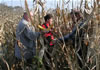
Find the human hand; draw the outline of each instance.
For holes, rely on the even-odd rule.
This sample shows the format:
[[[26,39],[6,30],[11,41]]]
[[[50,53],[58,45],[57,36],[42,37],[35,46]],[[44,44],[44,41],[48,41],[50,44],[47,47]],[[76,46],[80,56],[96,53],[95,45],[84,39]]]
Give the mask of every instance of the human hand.
[[[51,41],[53,42],[52,43],[54,44],[58,41],[55,39]]]

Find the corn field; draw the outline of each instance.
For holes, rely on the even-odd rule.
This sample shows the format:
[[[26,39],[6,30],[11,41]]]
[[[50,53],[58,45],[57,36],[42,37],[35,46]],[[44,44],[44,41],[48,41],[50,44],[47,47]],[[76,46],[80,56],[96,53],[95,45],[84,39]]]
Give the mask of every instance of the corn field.
[[[52,70],[100,70],[100,27],[100,0],[91,0],[93,4],[89,8],[88,1],[86,0],[79,0],[81,1],[79,5],[81,5],[80,6],[76,8],[81,14],[83,18],[83,20],[86,20],[85,25],[81,28],[77,28],[76,30],[75,39],[74,41],[70,40],[69,40],[66,42],[61,42],[57,39],[62,38],[66,35],[72,32],[72,22],[71,15],[69,9],[70,8],[64,8],[65,6],[69,4],[70,0],[67,1],[67,2],[64,0],[62,0],[62,3],[57,2],[56,8],[54,9],[45,10],[45,8],[46,0],[44,0],[44,2],[41,1],[43,0],[33,0],[33,5],[34,9],[33,11],[34,15],[33,19],[34,18],[33,22],[34,22],[36,29],[36,31],[40,31],[41,32],[39,28],[37,26],[42,24],[44,23],[44,19],[43,18],[47,13],[51,13],[53,15],[54,31],[57,31],[53,33],[55,37],[58,41],[57,42],[53,48],[53,53],[48,53],[51,55],[52,61],[51,61],[49,66],[51,69]],[[27,66],[22,62],[18,65],[15,64],[16,60],[15,56],[14,55],[14,47],[16,40],[16,27],[23,16],[24,10],[23,8],[18,6],[14,7],[8,6],[4,4],[0,4],[0,70],[22,70],[18,67],[20,66],[22,69],[23,70],[46,70],[44,64],[45,64],[40,57],[46,57],[44,53],[43,55],[42,52],[46,46],[43,41],[44,39],[43,35],[41,35],[39,39],[37,41],[37,50],[36,52],[37,54],[33,60],[33,65],[32,63],[31,68],[27,69]],[[79,23],[83,22],[81,20],[76,23],[76,27]],[[49,62],[48,59],[45,59],[45,62]],[[59,4],[62,5],[62,8],[60,8]],[[81,34],[81,30],[83,31]],[[40,9],[41,6],[41,11]],[[82,34],[81,36],[79,35]]]

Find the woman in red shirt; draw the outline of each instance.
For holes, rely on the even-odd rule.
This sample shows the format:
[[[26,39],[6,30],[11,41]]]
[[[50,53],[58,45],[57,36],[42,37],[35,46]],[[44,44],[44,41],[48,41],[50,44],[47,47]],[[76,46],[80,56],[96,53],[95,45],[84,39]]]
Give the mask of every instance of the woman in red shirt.
[[[46,42],[44,43],[49,44],[50,47],[55,45],[53,43],[54,37],[52,33],[52,27],[50,30],[45,32],[44,36],[46,37]],[[43,26],[42,27],[46,29],[50,27],[53,23],[52,24],[53,19],[51,18],[54,17],[50,14],[48,14],[43,18],[45,19],[45,23],[41,25]]]

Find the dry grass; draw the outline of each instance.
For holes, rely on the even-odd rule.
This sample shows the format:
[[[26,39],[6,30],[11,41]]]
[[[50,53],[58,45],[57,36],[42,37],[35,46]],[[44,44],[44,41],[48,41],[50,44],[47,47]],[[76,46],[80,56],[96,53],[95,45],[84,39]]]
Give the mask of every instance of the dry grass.
[[[82,12],[83,15],[84,13],[84,18],[88,20],[89,19],[86,30],[85,28],[83,29],[85,32],[84,41],[80,42],[81,40],[80,36],[78,39],[79,40],[78,44],[75,40],[75,45],[78,45],[75,47],[74,45],[73,47],[73,43],[74,42],[70,41],[66,43],[61,43],[59,42],[55,45],[54,50],[54,54],[52,56],[52,61],[51,66],[52,70],[86,70],[87,67],[88,69],[89,70],[100,70],[100,51],[99,53],[100,47],[100,27],[99,29],[100,23],[100,14],[99,10],[100,10],[98,2],[97,3],[95,2],[93,7],[94,11],[93,10],[92,16],[87,14],[86,12]],[[9,70],[10,67],[10,70],[15,70],[15,66],[14,62],[15,62],[14,52],[15,34],[16,30],[16,26],[21,18],[23,13],[23,11],[21,11],[18,13],[17,14],[18,10],[15,11],[14,12],[12,7],[8,7],[4,5],[1,5],[0,8],[0,52],[3,51],[3,56],[0,54],[0,66],[0,70]],[[70,27],[69,22],[72,22],[71,18],[70,20],[70,15],[68,11],[64,9],[62,10],[59,9],[59,5],[58,8],[55,10],[53,10],[51,11],[54,17],[54,21],[52,22],[56,23],[54,25],[57,32],[57,33],[58,34],[54,33],[55,38],[58,38],[71,32],[71,28]],[[34,13],[35,13],[34,20],[34,21],[37,27],[38,23],[39,24],[43,23],[43,16],[47,13],[49,13],[44,10],[45,7],[44,6],[45,3],[39,2],[36,3],[42,6],[42,13],[40,13],[40,11],[36,9]],[[34,61],[32,69],[29,70],[34,70],[34,68],[36,68],[40,70],[45,70],[43,66],[42,65],[42,69],[40,64],[42,64],[40,59],[38,57],[34,58]],[[81,48],[83,53],[87,52],[87,56],[86,57],[84,53],[82,56],[84,56],[81,58],[77,52],[80,47]],[[39,48],[37,48],[38,52],[36,53],[39,53],[41,47],[41,43],[43,38],[40,38],[41,42],[40,43],[37,43]],[[84,47],[82,49],[83,42],[89,45],[87,46],[88,50],[86,51]],[[80,59],[83,64],[83,67],[81,68],[78,61],[78,57]],[[88,9],[88,7],[87,3],[84,4],[86,4],[85,8]],[[82,10],[81,7],[83,5],[80,5],[80,10]],[[38,31],[40,30],[36,28],[37,32]],[[24,68],[21,63],[21,65],[23,68],[23,70],[24,70]],[[44,46],[42,43],[42,47]],[[88,18],[87,16],[89,16],[90,17]],[[81,4],[83,3],[82,1]],[[93,17],[90,19],[89,18]],[[78,49],[77,46],[79,47]],[[3,60],[1,59],[4,58]],[[98,1],[100,0],[96,0]],[[38,5],[37,6],[38,8]],[[83,58],[84,57],[86,58]]]

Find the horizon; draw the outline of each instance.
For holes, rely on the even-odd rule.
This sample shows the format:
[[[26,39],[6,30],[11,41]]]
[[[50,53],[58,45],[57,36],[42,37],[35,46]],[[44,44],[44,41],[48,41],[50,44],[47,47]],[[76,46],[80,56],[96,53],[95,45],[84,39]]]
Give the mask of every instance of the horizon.
[[[26,0],[0,0],[0,3],[3,3],[7,5],[8,6],[13,6],[11,7],[19,6],[23,8],[24,10],[25,8],[24,1]],[[46,0],[45,9],[46,10],[50,9],[51,8],[55,9],[57,6],[57,2],[59,2],[59,5],[61,9],[62,7],[62,0]],[[80,5],[80,1],[82,0],[70,0],[70,2],[66,5],[63,7],[69,9],[70,11],[70,9],[79,7]],[[29,9],[33,9],[34,8],[33,5],[33,0],[29,0],[27,1]],[[93,0],[88,0],[89,2],[90,5]],[[64,0],[67,2],[69,0]],[[72,6],[72,1],[73,3],[73,8]],[[41,0],[43,1],[45,0]],[[14,4],[15,3],[17,4]]]

